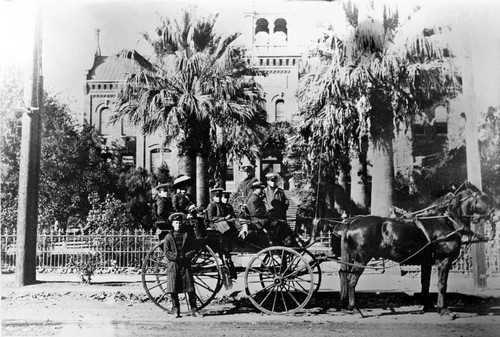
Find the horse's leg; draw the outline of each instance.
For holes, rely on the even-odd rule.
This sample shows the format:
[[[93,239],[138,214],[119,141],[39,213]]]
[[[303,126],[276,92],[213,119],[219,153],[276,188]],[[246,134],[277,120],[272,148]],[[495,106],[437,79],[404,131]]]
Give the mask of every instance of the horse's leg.
[[[342,264],[339,271],[340,285],[340,301],[339,305],[338,310],[345,308],[347,308],[348,302],[348,282],[347,278],[348,274],[350,271],[350,267],[346,265]]]
[[[349,300],[349,287],[348,276],[352,269],[350,265],[351,261],[350,254],[350,250],[348,249],[348,245],[345,241],[345,234],[343,234],[341,238],[341,244],[340,242],[341,250],[341,266],[339,271],[340,283],[340,304],[339,309],[347,308]]]
[[[446,307],[445,296],[446,296],[448,276],[452,263],[452,259],[449,257],[447,257],[442,259],[438,260],[437,264],[438,270],[438,297],[436,306],[438,311],[441,315],[450,313]]]
[[[349,292],[348,297],[349,295],[349,302],[348,309],[353,311],[356,307],[355,298],[355,289],[359,279],[364,270],[365,262],[353,262],[356,264],[362,265],[362,267],[352,267],[351,271],[348,275],[348,281],[349,285],[348,286]]]
[[[432,266],[432,261],[430,255],[423,251],[423,255],[421,265],[421,303],[423,306],[422,311],[428,311],[433,309],[432,301],[431,303],[429,294]]]

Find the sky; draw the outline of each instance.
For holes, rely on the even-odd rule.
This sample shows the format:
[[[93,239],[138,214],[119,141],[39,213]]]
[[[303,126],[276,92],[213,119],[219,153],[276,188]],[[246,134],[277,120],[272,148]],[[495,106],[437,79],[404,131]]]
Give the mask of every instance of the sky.
[[[244,24],[241,14],[261,9],[278,12],[283,10],[283,3],[278,0],[183,0],[156,0],[75,0],[71,1],[41,0],[0,0],[0,40],[2,44],[0,51],[0,61],[2,65],[26,66],[30,61],[33,26],[33,9],[35,4],[42,4],[43,38],[43,71],[45,88],[51,92],[60,96],[79,114],[83,106],[83,90],[85,73],[91,68],[96,47],[96,28],[100,29],[100,46],[102,55],[111,55],[125,49],[135,49],[144,55],[150,54],[147,44],[141,40],[140,32],[151,31],[159,21],[160,14],[170,16],[191,5],[197,5],[200,13],[220,12],[217,29],[222,32],[249,30],[249,26]],[[492,83],[492,76],[499,76],[488,65],[492,61],[484,62],[480,59],[487,57],[494,58],[498,57],[500,43],[498,22],[498,6],[491,10],[494,0],[476,0],[472,9],[478,9],[467,28],[473,35],[472,41],[477,47],[476,70],[488,79],[484,82]],[[330,2],[294,1],[289,1],[287,5],[287,11],[308,24],[302,36],[302,44],[312,37],[307,33],[311,28],[312,22],[335,20],[335,13]],[[461,1],[404,0],[398,2],[398,6],[406,9],[411,8],[417,3],[429,7],[420,20],[432,21],[447,20],[466,22],[455,13]],[[481,34],[474,35],[474,29]]]
[[[45,89],[65,98],[73,109],[82,109],[84,77],[87,70],[91,69],[96,48],[96,29],[100,29],[100,47],[103,56],[117,53],[124,49],[135,49],[144,55],[149,55],[150,51],[146,42],[141,39],[140,33],[152,30],[159,21],[160,15],[171,16],[189,6],[198,6],[198,13],[205,14],[218,12],[217,29],[222,32],[246,29],[242,24],[243,13],[247,13],[258,7],[273,11],[281,11],[281,1],[217,0],[187,0],[183,1],[165,0],[161,1],[103,0],[45,1],[0,0],[0,35],[2,43],[9,48],[0,48],[0,60],[2,64],[26,67],[31,61],[34,9],[36,4],[42,4],[43,40],[43,72]],[[289,4],[296,15],[308,16],[317,20],[328,15],[328,11],[313,11],[306,3],[297,1]],[[331,3],[324,2],[324,6],[331,6]]]

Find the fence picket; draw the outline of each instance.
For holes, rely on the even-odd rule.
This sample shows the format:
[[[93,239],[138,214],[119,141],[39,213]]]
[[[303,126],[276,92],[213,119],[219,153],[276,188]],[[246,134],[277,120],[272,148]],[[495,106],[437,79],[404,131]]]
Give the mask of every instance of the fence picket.
[[[151,231],[140,230],[130,231],[119,230],[104,234],[79,234],[71,233],[63,234],[53,230],[39,232],[37,238],[37,267],[39,271],[47,271],[58,270],[62,272],[67,272],[71,270],[70,259],[82,251],[92,251],[99,254],[99,262],[97,272],[112,272],[116,270],[140,270],[143,258],[158,240],[157,235]],[[16,230],[7,231],[4,227],[1,231],[0,241],[2,269],[15,267],[16,259]],[[486,243],[486,259],[489,276],[500,276],[500,233],[495,233],[494,240]],[[461,255],[454,264],[450,272],[471,274],[473,268],[470,250],[470,246],[463,246]],[[320,232],[316,239],[316,243],[330,249],[331,232]]]

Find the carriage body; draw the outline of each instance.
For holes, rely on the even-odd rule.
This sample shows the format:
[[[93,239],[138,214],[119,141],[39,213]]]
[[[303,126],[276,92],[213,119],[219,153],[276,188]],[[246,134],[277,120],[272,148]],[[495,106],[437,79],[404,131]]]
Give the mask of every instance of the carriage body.
[[[206,307],[223,287],[231,288],[238,275],[243,275],[243,281],[246,296],[257,309],[267,314],[291,314],[301,309],[308,303],[314,292],[319,289],[321,282],[321,275],[320,260],[304,247],[271,246],[271,241],[264,247],[240,238],[233,240],[229,259],[224,246],[221,233],[214,229],[203,226],[203,231],[196,233],[194,227],[202,221],[193,222],[192,226],[194,231],[199,237],[202,232],[202,238],[197,238],[200,245],[199,249],[192,260],[192,268],[194,279],[197,310]],[[169,295],[165,293],[166,271],[166,258],[163,251],[163,244],[161,240],[146,256],[142,266],[142,282],[145,290],[150,300],[164,310],[170,312],[172,308]],[[249,219],[239,219],[244,223]],[[159,237],[165,237],[165,231]]]

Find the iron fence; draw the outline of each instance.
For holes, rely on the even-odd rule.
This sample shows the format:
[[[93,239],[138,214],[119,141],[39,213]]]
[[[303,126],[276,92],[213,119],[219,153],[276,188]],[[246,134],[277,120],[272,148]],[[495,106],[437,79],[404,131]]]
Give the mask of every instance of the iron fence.
[[[84,256],[96,256],[96,273],[128,271],[140,271],[142,261],[147,253],[158,241],[158,237],[154,233],[141,230],[123,230],[102,234],[63,234],[52,231],[43,231],[37,234],[36,264],[38,272],[77,272],[75,263]],[[15,266],[16,250],[16,233],[3,230],[1,234],[1,250],[2,268],[7,268]]]
[[[77,272],[74,262],[76,257],[84,255],[94,255],[98,257],[96,273],[140,272],[142,261],[149,250],[159,241],[156,233],[140,230],[126,231],[117,231],[105,234],[63,234],[52,231],[43,231],[37,234],[37,259],[36,263],[38,272]],[[0,239],[2,269],[15,267],[16,247],[16,233],[3,230]],[[494,240],[485,243],[487,270],[489,276],[500,276],[500,233],[494,233]],[[456,273],[473,273],[473,263],[471,255],[471,245],[464,245],[459,259],[454,262],[451,272]],[[330,241],[332,233],[328,232],[321,232],[316,238],[317,244],[329,251],[331,247]],[[405,266],[404,268],[409,271],[418,271],[419,267]]]

